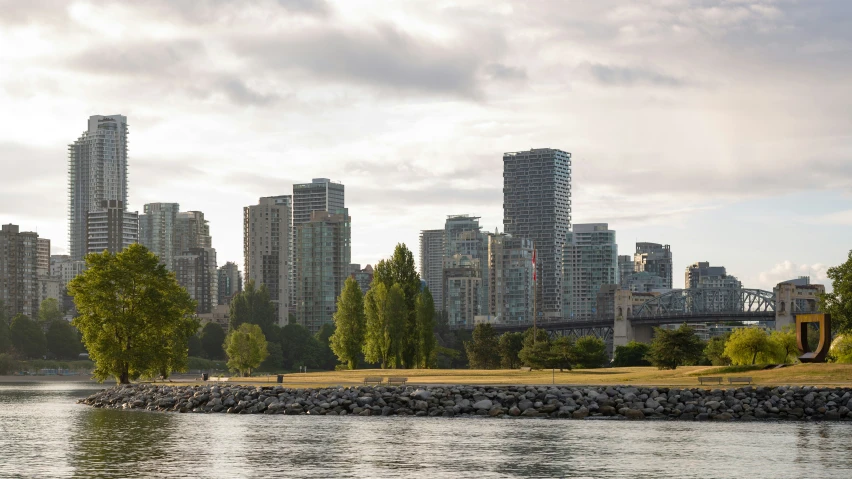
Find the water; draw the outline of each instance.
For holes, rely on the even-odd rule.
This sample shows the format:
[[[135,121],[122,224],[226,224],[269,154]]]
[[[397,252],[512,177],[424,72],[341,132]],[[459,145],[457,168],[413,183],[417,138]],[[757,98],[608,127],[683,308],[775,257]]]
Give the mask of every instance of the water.
[[[76,399],[92,393],[94,386],[80,383],[46,383],[42,384],[0,384],[0,477],[284,477],[317,478],[362,477],[378,478],[445,477],[496,478],[500,477],[773,478],[852,478],[852,423],[727,423],[530,420],[416,418],[269,416],[174,414],[96,409],[75,404]]]

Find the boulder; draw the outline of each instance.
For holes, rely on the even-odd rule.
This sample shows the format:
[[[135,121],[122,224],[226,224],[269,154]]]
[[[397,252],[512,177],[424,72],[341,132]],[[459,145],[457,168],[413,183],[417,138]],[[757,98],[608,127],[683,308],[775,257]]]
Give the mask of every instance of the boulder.
[[[491,400],[487,399],[483,399],[473,404],[473,408],[478,410],[482,409],[484,410],[490,410],[493,404]]]

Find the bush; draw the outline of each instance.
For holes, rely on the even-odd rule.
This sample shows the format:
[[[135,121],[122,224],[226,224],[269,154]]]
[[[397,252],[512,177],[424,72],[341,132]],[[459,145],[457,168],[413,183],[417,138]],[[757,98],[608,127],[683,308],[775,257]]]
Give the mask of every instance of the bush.
[[[616,347],[614,353],[614,359],[612,365],[615,367],[650,366],[650,362],[645,359],[650,349],[650,345],[635,341],[631,341],[625,345]]]
[[[18,363],[8,354],[2,353],[4,354],[0,354],[0,375],[8,375],[13,373],[18,370]]]
[[[659,328],[654,328],[655,336],[651,344],[647,358],[652,364],[660,369],[676,369],[677,366],[695,364],[703,357],[704,344],[694,333],[694,329],[684,324],[675,330]]]

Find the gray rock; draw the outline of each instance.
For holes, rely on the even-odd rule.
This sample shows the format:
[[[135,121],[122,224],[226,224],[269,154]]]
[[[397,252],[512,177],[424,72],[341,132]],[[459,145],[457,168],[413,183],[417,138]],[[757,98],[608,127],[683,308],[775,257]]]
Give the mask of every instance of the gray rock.
[[[493,404],[492,401],[487,399],[483,399],[473,404],[473,408],[478,410],[482,409],[483,410],[490,410]]]
[[[431,398],[432,396],[431,392],[427,390],[421,389],[417,389],[417,390],[412,393],[411,393],[410,397],[419,400],[427,400]]]

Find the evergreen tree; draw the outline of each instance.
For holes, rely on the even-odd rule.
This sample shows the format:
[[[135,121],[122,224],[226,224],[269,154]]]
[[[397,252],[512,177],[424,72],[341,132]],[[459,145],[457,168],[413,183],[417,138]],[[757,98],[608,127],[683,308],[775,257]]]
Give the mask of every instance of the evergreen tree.
[[[523,364],[534,369],[543,369],[549,367],[550,361],[550,340],[547,332],[541,329],[528,328],[523,334],[523,347],[519,353],[519,358]]]
[[[651,344],[647,358],[652,364],[660,369],[675,369],[679,366],[697,363],[703,356],[704,345],[691,327],[684,324],[675,330],[659,328],[654,328],[655,336]]]
[[[831,293],[825,293],[820,297],[819,306],[820,310],[831,315],[832,327],[835,332],[844,333],[852,333],[852,250],[850,250],[847,260],[843,263],[839,265],[828,269],[827,274],[828,278],[832,280],[833,290]]]
[[[223,344],[225,339],[225,333],[222,327],[218,324],[210,322],[204,325],[200,334],[201,346],[205,357],[211,360],[220,360],[225,358],[225,353],[223,348]]]
[[[427,368],[432,367],[437,341],[435,335],[435,313],[433,296],[428,288],[426,288],[417,296],[415,304],[417,330],[418,338],[416,367]]]
[[[334,334],[330,337],[330,347],[339,360],[351,370],[357,368],[360,355],[364,345],[366,322],[364,303],[360,287],[354,279],[350,277],[346,281],[337,302],[337,310],[333,317],[335,326]]]
[[[387,260],[381,260],[374,269],[374,275],[373,284],[382,283],[389,291],[396,283],[401,289],[404,301],[403,334],[400,359],[403,367],[410,368],[417,367],[419,336],[417,327],[416,310],[416,298],[421,288],[420,277],[416,270],[413,254],[403,243],[396,245],[393,256]]]
[[[194,315],[196,305],[184,288],[178,284],[173,273],[166,270],[157,257],[140,244],[133,244],[120,253],[91,254],[86,258],[88,268],[69,284],[69,293],[74,299],[79,315],[71,322],[81,333],[91,359],[95,362],[94,377],[101,381],[113,375],[120,384],[126,384],[142,375],[167,375],[172,371],[186,370],[188,338],[197,332],[199,324]]]
[[[406,318],[407,314],[403,289],[397,283],[388,289],[382,282],[374,283],[365,298],[366,328],[364,351],[366,361],[373,363],[379,363],[382,369],[389,367],[398,367],[402,365],[402,355],[404,347]]]
[[[331,323],[327,323],[322,325],[318,332],[314,336],[319,347],[318,364],[317,363],[318,368],[325,370],[334,370],[338,362],[337,358],[331,347],[331,338],[335,332],[335,325]],[[359,346],[359,357],[360,355],[360,345]]]
[[[498,368],[500,364],[499,347],[499,340],[496,332],[491,324],[481,323],[474,327],[472,341],[464,343],[471,369],[494,369]]]
[[[244,323],[255,324],[259,326],[267,338],[275,336],[274,328],[277,324],[275,306],[272,302],[266,285],[256,286],[253,280],[249,280],[246,284],[245,289],[233,298],[230,307],[229,330],[233,331]]]
[[[46,341],[45,336],[40,325],[23,314],[18,314],[13,318],[10,326],[11,342],[16,352],[24,358],[38,359],[42,358],[47,351]]]
[[[603,340],[592,336],[585,336],[578,339],[572,348],[570,356],[575,367],[583,369],[588,369],[599,368],[609,362],[609,358],[606,351],[606,346]]]
[[[550,343],[550,347],[545,356],[546,359],[545,366],[552,368],[558,368],[561,372],[565,369],[572,370],[572,364],[577,356],[576,346],[569,336],[561,336]],[[585,360],[594,362],[593,355],[593,351],[590,356]],[[592,346],[593,350],[597,345],[596,344]],[[587,367],[580,364],[578,367]],[[587,353],[585,350],[583,353]]]
[[[518,332],[514,333],[505,333],[500,336],[499,341],[500,367],[504,369],[515,369],[520,367],[521,362],[519,354],[523,347],[523,333]]]

